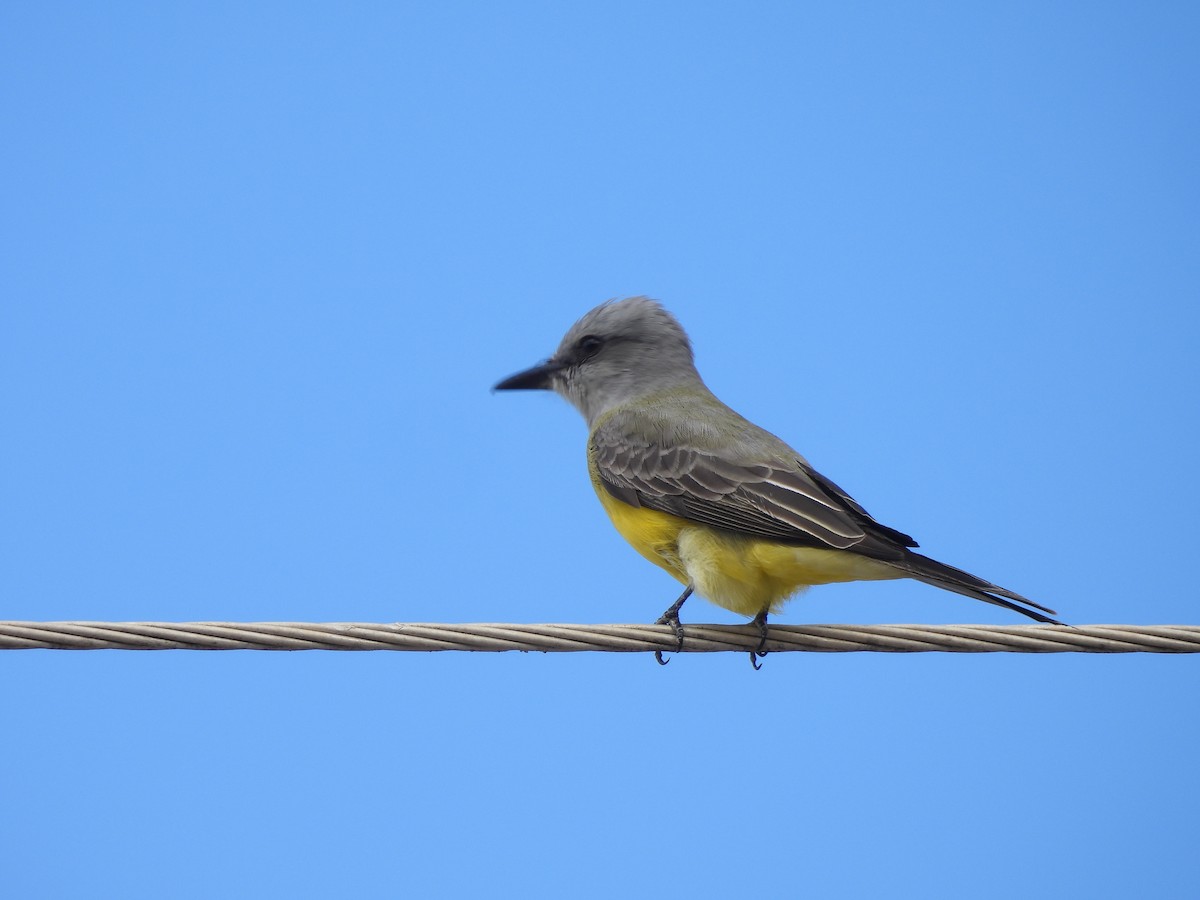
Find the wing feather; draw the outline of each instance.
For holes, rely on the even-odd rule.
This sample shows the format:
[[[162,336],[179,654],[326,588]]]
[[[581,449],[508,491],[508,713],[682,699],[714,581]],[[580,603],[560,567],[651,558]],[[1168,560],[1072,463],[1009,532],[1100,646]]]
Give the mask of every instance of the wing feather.
[[[893,564],[914,579],[1022,613],[1040,622],[1055,623],[1052,610],[973,575],[911,551],[917,544],[909,535],[880,524],[840,486],[816,472],[801,457],[782,454],[770,462],[732,460],[701,448],[678,444],[665,451],[654,443],[636,440],[611,423],[594,430],[589,447],[603,489],[626,504],[654,509],[702,524],[799,546],[844,549]]]
[[[611,494],[626,503],[635,495],[638,505],[677,515],[700,523],[795,544],[844,549],[859,543],[867,534],[844,503],[829,494],[806,471],[798,459],[790,469],[783,464],[750,463],[741,464],[693,448],[677,446],[665,451],[657,445],[637,442],[602,426],[592,435],[592,450],[602,484]]]

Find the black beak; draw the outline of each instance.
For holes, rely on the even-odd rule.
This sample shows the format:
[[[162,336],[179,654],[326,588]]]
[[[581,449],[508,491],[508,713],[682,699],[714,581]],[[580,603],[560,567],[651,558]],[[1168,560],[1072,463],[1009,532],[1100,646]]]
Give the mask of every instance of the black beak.
[[[538,389],[547,390],[552,389],[552,379],[555,374],[565,368],[564,364],[549,360],[538,365],[509,377],[496,384],[492,390],[523,390]]]

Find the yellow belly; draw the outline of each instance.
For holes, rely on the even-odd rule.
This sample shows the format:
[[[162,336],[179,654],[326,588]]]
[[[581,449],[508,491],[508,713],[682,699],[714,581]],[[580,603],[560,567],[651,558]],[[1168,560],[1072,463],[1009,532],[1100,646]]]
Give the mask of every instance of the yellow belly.
[[[611,496],[593,474],[593,483],[600,501],[619,533],[645,558],[663,568],[683,584],[691,584],[699,595],[723,607],[750,617],[764,611],[776,612],[789,598],[811,585],[846,581],[900,578],[903,573],[890,566],[847,551],[795,547],[705,526],[668,514],[626,504]]]

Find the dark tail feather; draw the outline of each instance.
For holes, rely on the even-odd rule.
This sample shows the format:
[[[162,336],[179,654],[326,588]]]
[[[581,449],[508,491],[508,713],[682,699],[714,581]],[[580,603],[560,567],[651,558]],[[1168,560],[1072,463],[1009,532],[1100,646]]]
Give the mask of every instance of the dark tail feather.
[[[1041,623],[1063,624],[1050,616],[1058,614],[1054,610],[1036,603],[1016,593],[993,584],[964,571],[916,553],[908,552],[904,560],[893,563],[906,571],[910,577],[928,584],[1020,613]]]

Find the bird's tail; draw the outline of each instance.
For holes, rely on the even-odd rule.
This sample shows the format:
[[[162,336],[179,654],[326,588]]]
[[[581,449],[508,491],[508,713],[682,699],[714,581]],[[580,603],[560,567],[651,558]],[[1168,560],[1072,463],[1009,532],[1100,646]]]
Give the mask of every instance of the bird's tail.
[[[1015,611],[1041,623],[1063,624],[1050,616],[1057,615],[1056,611],[1036,603],[1016,593],[1000,587],[964,571],[909,550],[903,560],[893,563],[906,572],[909,577],[940,588]]]

